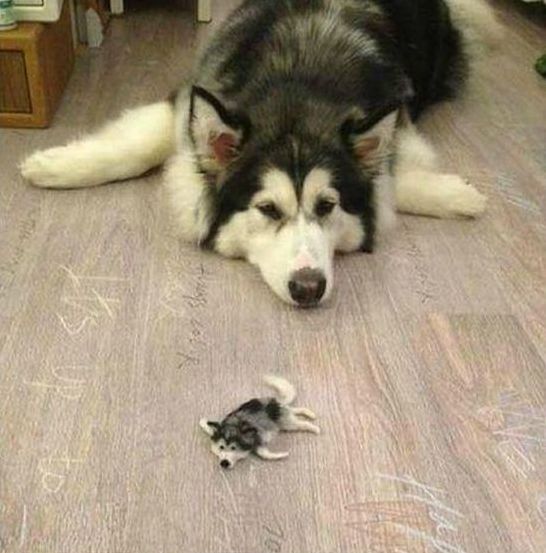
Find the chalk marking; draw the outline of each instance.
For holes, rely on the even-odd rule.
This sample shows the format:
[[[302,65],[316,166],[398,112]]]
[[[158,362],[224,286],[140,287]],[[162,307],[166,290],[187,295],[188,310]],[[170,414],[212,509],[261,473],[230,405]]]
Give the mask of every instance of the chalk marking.
[[[513,450],[514,448],[514,444],[508,440],[497,444],[497,449],[506,462],[510,464],[514,470],[520,474],[523,478],[528,479],[528,474],[524,468],[517,464],[515,460],[508,454],[504,447],[505,446]],[[528,462],[524,455],[519,455],[521,456]]]
[[[55,494],[58,493],[65,483],[72,464],[80,464],[84,462],[84,460],[76,459],[72,459],[65,457],[59,458],[41,458],[38,464],[38,469],[42,475],[41,482],[45,491]],[[50,467],[52,462],[59,463],[64,463],[66,474],[60,474],[51,470],[45,469],[42,465],[44,461],[48,462]],[[54,485],[49,483],[52,480],[57,482]]]
[[[516,469],[521,473],[524,478],[527,478],[528,474],[524,468],[517,464],[515,459],[512,459],[505,450],[505,446],[509,447],[516,453],[526,466],[526,469],[530,472],[534,472],[536,469],[532,455],[528,455],[523,450],[520,443],[513,440],[505,440],[497,445],[497,449],[501,452],[502,456]]]
[[[546,430],[546,416],[527,414],[512,412],[508,412],[504,411],[503,414],[507,415],[508,414],[514,417],[519,417],[524,419],[527,423],[509,427],[504,429],[506,431],[517,431],[525,429],[532,429],[541,428]]]
[[[120,300],[116,298],[106,298],[102,296],[94,289],[92,289],[93,296],[63,296],[61,301],[70,306],[80,310],[89,315],[95,318],[99,317],[101,313],[98,311],[86,306],[86,302],[102,306],[105,312],[113,316],[113,312],[107,302],[116,303],[120,304]]]
[[[249,471],[249,480],[248,484],[251,489],[255,489],[258,485],[258,481],[256,471],[257,473],[256,468],[253,460],[251,458],[250,462]]]
[[[80,398],[83,392],[80,386],[69,386],[65,385],[63,386],[32,381],[26,381],[25,379],[24,384],[26,385],[46,389],[52,389],[54,390],[65,399],[70,399],[75,400]]]
[[[64,381],[69,382],[76,384],[83,384],[87,381],[84,379],[80,379],[68,377],[63,376],[59,374],[59,369],[78,371],[84,370],[88,370],[90,367],[86,365],[62,365],[60,366],[56,366],[51,369],[52,374],[57,378]]]
[[[203,264],[199,264],[195,271],[190,273],[188,277],[194,277],[195,279],[191,286],[191,290],[188,293],[188,286],[183,285],[179,282],[179,278],[176,271],[168,266],[167,271],[169,276],[169,280],[166,286],[166,291],[159,303],[169,312],[159,316],[157,320],[162,320],[170,314],[176,317],[186,316],[187,312],[187,308],[196,309],[208,305],[208,284],[207,277],[209,276]],[[172,300],[185,303],[183,307],[174,307],[166,303]]]
[[[178,354],[182,359],[178,365],[178,368],[181,369],[186,367],[190,365],[196,366],[199,365],[200,360],[198,356],[193,354],[189,353],[178,352]]]
[[[43,487],[46,492],[55,494],[59,492],[65,482],[65,477],[52,472],[42,471],[42,477],[41,481]],[[51,485],[48,483],[51,478],[56,478],[57,482],[56,485]]]
[[[96,302],[96,298],[85,296],[66,296],[66,295],[61,298],[62,303],[74,308],[74,309],[82,311],[89,316],[93,318],[98,318],[99,312],[91,307],[87,306],[85,302]]]
[[[400,477],[388,475],[382,473],[378,473],[377,477],[388,480],[417,487],[417,488],[421,489],[426,492],[429,491],[433,491],[441,494],[445,494],[444,490],[430,486],[425,485],[420,483],[411,477],[408,476],[404,477]]]
[[[260,531],[267,533],[263,538],[262,546],[270,553],[281,553],[285,537],[285,533],[276,516],[266,523],[262,522],[262,515],[259,504],[252,498],[243,493],[235,493],[225,474],[221,473],[226,485],[227,493],[222,495],[215,493],[215,501],[218,505],[216,517],[223,525],[224,542],[217,536],[213,540],[224,547],[228,544],[230,553],[239,553],[241,546],[248,538],[250,526],[255,524]],[[250,512],[249,517],[242,510]],[[227,513],[226,517],[217,513]],[[238,547],[233,547],[234,540]]]
[[[222,523],[225,542],[219,542],[225,547],[227,542],[230,552],[234,552],[233,542],[233,537],[231,532],[233,524],[230,524],[230,520],[218,513],[228,510],[226,511],[230,512],[226,507],[225,498],[218,493],[215,493],[215,497],[217,502],[220,506],[220,508],[216,510],[217,514],[216,515],[217,519]],[[235,524],[236,531],[240,532],[242,537],[244,537],[244,534],[239,527],[240,522],[236,519]],[[220,538],[215,538],[218,540]]]
[[[187,311],[183,310],[179,310],[167,304],[165,300],[161,299],[159,304],[169,311],[174,315],[179,316],[185,316]],[[167,316],[168,315],[163,315],[162,319],[163,318]]]
[[[499,191],[501,196],[508,202],[536,215],[542,215],[539,206],[534,201],[526,199],[517,189],[514,189],[515,184],[515,180],[511,177],[502,174],[495,179],[494,187]]]
[[[449,507],[440,501],[432,492],[445,495],[445,491],[431,486],[427,486],[418,482],[410,477],[399,477],[382,474],[377,474],[380,478],[416,487],[424,492],[430,499],[430,501],[424,498],[408,493],[404,494],[404,499],[412,499],[426,504],[433,507],[437,507],[446,511],[460,518],[465,519],[465,516],[456,510]]]
[[[282,546],[285,539],[285,535],[283,530],[277,519],[275,517],[274,523],[276,527],[276,531],[269,526],[264,524],[262,527],[271,537],[267,538],[264,543],[267,549],[273,553],[280,553],[282,550]]]
[[[522,425],[505,428],[501,430],[497,430],[492,433],[496,434],[500,434],[508,432],[512,433],[517,432],[524,430],[532,430],[540,428],[546,431],[546,422],[541,422],[539,423],[529,423]]]
[[[231,536],[229,520],[225,518],[220,515],[218,515],[218,519],[222,522],[224,530],[224,535],[226,540],[229,545],[229,547],[230,551],[233,551],[233,547],[232,536]],[[220,543],[222,543],[221,540]]]
[[[120,299],[105,298],[99,294],[96,290],[92,290],[93,293],[96,297],[99,302],[103,307],[109,316],[112,321],[114,318],[114,314],[108,304],[109,301],[115,303],[120,303]]]
[[[55,391],[64,398],[73,400],[81,398],[85,388],[87,380],[79,378],[75,378],[61,375],[59,371],[64,370],[80,371],[89,369],[88,365],[60,365],[52,368],[51,373],[61,384],[53,383],[53,384],[41,381],[36,381],[22,380],[25,385],[43,389],[51,389]]]
[[[542,425],[546,425],[546,414],[538,414],[536,415],[528,413],[523,413],[512,411],[500,410],[503,414],[526,419],[538,422],[541,421]]]
[[[64,265],[60,265],[60,268],[65,271],[76,287],[77,286],[81,286],[81,281],[89,280],[93,281],[108,282],[127,282],[128,279],[120,277],[89,276],[80,275],[76,275],[70,268]]]
[[[27,507],[25,503],[23,506],[23,513],[20,532],[19,541],[19,548],[22,548],[24,544],[26,539],[27,529]]]
[[[420,496],[406,493],[403,497],[406,499],[411,499],[425,504],[431,507],[438,508],[446,511],[451,514],[460,518],[466,518],[461,513],[455,510],[440,502],[436,497],[432,495],[432,500],[427,499]],[[429,493],[428,491],[424,493]]]
[[[409,535],[420,539],[433,546],[435,550],[444,553],[466,553],[463,549],[452,545],[445,541],[434,537],[424,532],[402,524],[393,523],[395,527],[400,529]]]
[[[420,483],[410,476],[393,476],[379,473],[376,477],[414,488],[410,492],[403,492],[402,499],[424,505],[429,519],[434,525],[434,535],[401,522],[391,519],[387,519],[379,513],[373,520],[365,520],[364,525],[392,524],[394,528],[405,532],[406,537],[418,538],[421,542],[433,547],[435,551],[442,553],[465,553],[463,549],[449,543],[440,537],[444,532],[458,533],[458,527],[453,517],[463,520],[467,519],[462,513],[446,505],[437,495],[447,495],[442,489]],[[351,510],[357,510],[354,505]],[[425,496],[419,495],[417,491]]]
[[[99,293],[95,288],[91,288],[90,294],[83,294],[83,284],[89,281],[92,285],[95,282],[113,283],[118,282],[127,282],[127,279],[118,277],[88,276],[78,275],[67,266],[61,265],[60,267],[67,275],[77,295],[64,294],[61,298],[62,303],[86,315],[84,319],[71,326],[64,317],[59,313],[56,314],[60,321],[65,331],[72,337],[80,334],[89,323],[97,325],[99,317],[104,314],[111,320],[115,320],[115,315],[112,304],[118,304],[122,302],[117,298],[106,297]]]
[[[65,330],[70,336],[74,336],[80,333],[88,322],[91,321],[92,324],[97,324],[92,318],[86,317],[81,323],[79,327],[75,328],[70,328],[68,324],[61,315],[57,313],[56,314]]]
[[[436,527],[438,534],[444,530],[450,531],[456,533],[458,529],[455,525],[451,524],[447,519],[438,514],[431,510],[429,513],[430,518],[436,523]]]
[[[537,437],[524,434],[514,433],[506,431],[497,431],[493,434],[497,435],[509,437],[518,438],[524,441],[528,441],[535,442],[539,444],[546,444],[546,439],[544,439]]]
[[[268,538],[269,539],[265,540],[264,545],[266,546],[267,550],[273,553],[281,553],[282,549],[282,545],[278,542]]]
[[[499,440],[496,446],[496,452],[519,477],[526,479],[536,470],[535,458],[531,452],[540,449],[546,449],[546,411],[534,407],[525,402],[517,391],[508,391],[500,394],[499,405],[491,409],[502,416],[503,420],[502,428],[496,430],[490,429],[491,435]]]
[[[263,527],[269,534],[276,538],[280,540],[284,540],[285,536],[284,533],[277,520],[275,520],[275,523],[277,527],[277,531],[276,532],[272,529],[269,526],[265,525]]]
[[[541,518],[545,523],[546,521],[546,496],[544,496],[539,500],[538,507],[538,511]]]
[[[221,474],[228,492],[229,497],[231,500],[233,511],[232,511],[239,519],[240,517],[240,513],[237,507],[237,502],[233,490],[229,481],[229,480],[224,472],[221,472]]]

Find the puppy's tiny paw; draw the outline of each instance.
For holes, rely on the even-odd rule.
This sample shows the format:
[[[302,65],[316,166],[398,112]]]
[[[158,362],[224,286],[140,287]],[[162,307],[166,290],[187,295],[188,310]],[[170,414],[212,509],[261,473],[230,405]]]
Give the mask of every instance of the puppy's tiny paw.
[[[296,408],[295,407],[294,412],[297,416],[304,417],[311,420],[316,420],[317,416],[311,409],[305,408]]]

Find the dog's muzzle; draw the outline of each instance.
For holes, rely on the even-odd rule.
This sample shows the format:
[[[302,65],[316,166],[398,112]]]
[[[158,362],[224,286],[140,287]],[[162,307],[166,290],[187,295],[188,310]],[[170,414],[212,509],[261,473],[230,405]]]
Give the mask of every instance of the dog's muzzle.
[[[327,282],[325,277],[322,272],[316,269],[304,268],[293,273],[288,285],[291,297],[299,306],[306,307],[317,305],[325,294]]]

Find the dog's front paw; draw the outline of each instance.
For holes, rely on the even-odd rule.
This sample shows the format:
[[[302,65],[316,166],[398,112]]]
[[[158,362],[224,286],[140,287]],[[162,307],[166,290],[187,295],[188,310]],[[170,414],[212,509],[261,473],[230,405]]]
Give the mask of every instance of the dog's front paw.
[[[467,181],[457,175],[440,175],[438,185],[441,190],[444,203],[445,216],[455,218],[460,217],[477,218],[485,212],[487,203],[487,198],[482,194],[472,185]]]
[[[426,170],[405,171],[397,173],[396,193],[397,209],[402,212],[447,219],[452,218],[478,217],[485,211],[487,198],[458,175],[448,174],[440,174]]]
[[[68,185],[68,177],[70,174],[70,166],[73,162],[73,159],[66,147],[60,147],[42,151],[30,155],[20,166],[22,176],[31,183],[36,186],[43,187],[62,187]]]

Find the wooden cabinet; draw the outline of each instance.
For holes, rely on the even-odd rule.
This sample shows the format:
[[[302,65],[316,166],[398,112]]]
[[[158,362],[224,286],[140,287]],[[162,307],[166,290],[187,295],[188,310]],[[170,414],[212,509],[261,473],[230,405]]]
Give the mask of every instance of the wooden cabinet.
[[[59,21],[52,23],[37,23],[23,22],[14,30],[0,33],[0,127],[45,127],[50,124],[72,71],[74,60],[74,53],[70,15],[69,2],[65,0]]]

